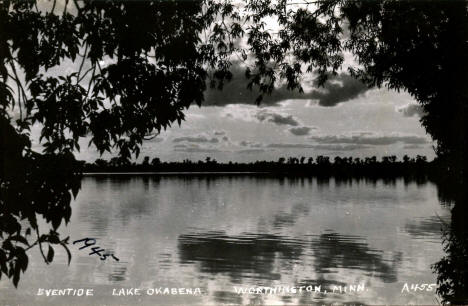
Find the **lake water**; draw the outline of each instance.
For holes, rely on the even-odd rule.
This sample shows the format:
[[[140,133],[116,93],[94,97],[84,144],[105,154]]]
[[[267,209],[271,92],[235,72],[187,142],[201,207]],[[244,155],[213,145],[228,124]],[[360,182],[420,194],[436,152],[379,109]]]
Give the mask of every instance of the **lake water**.
[[[78,197],[74,203],[71,223],[61,231],[73,241],[87,237],[96,238],[96,245],[114,253],[119,262],[110,257],[103,261],[88,248],[79,250],[81,244],[69,245],[73,258],[68,267],[65,252],[57,248],[54,262],[48,266],[41,259],[36,248],[32,251],[30,264],[17,290],[3,277],[0,283],[0,304],[120,304],[303,304],[308,303],[437,304],[436,292],[401,292],[405,283],[431,284],[437,281],[430,267],[443,256],[441,241],[441,227],[449,217],[449,210],[438,203],[436,186],[431,183],[417,183],[398,180],[389,182],[357,180],[345,182],[312,178],[273,178],[250,175],[166,175],[85,177]],[[94,288],[94,297],[37,296],[39,288],[47,289]],[[202,292],[195,295],[156,294],[160,288],[189,288]],[[238,294],[235,290],[254,290],[262,285],[279,291],[259,294]],[[121,289],[140,288],[141,296],[112,296]],[[306,290],[319,287],[321,292],[311,292]]]

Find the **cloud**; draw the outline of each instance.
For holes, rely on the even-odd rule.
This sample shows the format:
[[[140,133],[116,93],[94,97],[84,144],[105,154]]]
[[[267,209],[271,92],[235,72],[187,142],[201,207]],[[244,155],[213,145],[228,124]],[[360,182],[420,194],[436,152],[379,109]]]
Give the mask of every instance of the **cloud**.
[[[411,117],[415,116],[422,117],[425,113],[423,109],[420,105],[416,104],[408,104],[406,105],[401,107],[396,110],[404,115],[403,116],[407,117]]]
[[[368,148],[367,146],[359,144],[310,144],[290,143],[273,143],[266,146],[270,148],[287,149],[314,149],[318,150],[337,151],[349,151]]]
[[[335,76],[331,76],[323,87],[318,88],[317,84],[311,84],[317,88],[308,92],[300,93],[296,90],[294,91],[288,90],[285,84],[276,87],[270,95],[263,95],[263,99],[261,105],[277,106],[282,101],[290,99],[296,99],[317,100],[319,105],[329,107],[354,99],[365,93],[369,88],[364,84],[344,72]],[[233,76],[231,82],[226,82],[222,90],[214,89],[208,89],[205,93],[205,97],[204,106],[224,106],[230,104],[256,104],[256,99],[260,93],[257,89],[249,90],[247,87],[248,80],[245,76],[245,69],[238,64],[234,64],[231,69]]]
[[[222,109],[220,113],[222,117],[238,121],[253,122],[258,122],[258,120],[255,116],[261,110],[258,106],[249,105],[231,104],[233,105],[228,105]]]
[[[414,135],[407,135],[395,134],[381,135],[365,132],[354,135],[347,135],[349,136],[341,135],[337,136],[333,135],[329,136],[311,136],[310,139],[318,143],[325,144],[349,144],[372,145],[387,145],[394,144],[400,142],[406,144],[425,144],[429,142],[426,137]]]
[[[183,142],[202,143],[217,143],[220,141],[216,138],[206,138],[208,137],[201,135],[197,135],[199,136],[191,136],[175,138],[171,141],[175,143]]]
[[[195,153],[212,153],[223,152],[220,150],[215,148],[211,148],[201,147],[197,144],[177,144],[173,146],[174,151],[180,152]]]
[[[299,122],[291,115],[284,115],[266,110],[260,110],[255,116],[260,122],[267,121],[267,122],[271,122],[277,125],[285,125],[298,126]]]
[[[308,138],[314,142],[312,143],[272,143],[265,146],[274,149],[309,149],[331,151],[351,151],[355,150],[368,149],[373,146],[386,145],[401,143],[406,144],[405,148],[423,148],[420,146],[428,143],[428,139],[424,136],[396,134],[397,133],[379,135],[371,132],[355,132],[348,135],[337,135],[312,136]]]
[[[316,144],[315,149],[318,149],[332,151],[351,151],[355,150],[364,149],[368,148],[368,146],[359,144],[351,144],[341,145],[343,144],[331,145],[333,144],[328,145],[324,144],[325,145],[317,145]]]
[[[289,129],[289,132],[293,134],[293,135],[300,136],[309,135],[310,131],[317,128],[313,127],[301,126],[303,127],[293,127]]]
[[[268,144],[267,147],[272,148],[314,148],[315,146],[316,145],[308,144],[303,144],[293,143],[295,144],[287,143],[274,143],[272,144]]]
[[[239,144],[240,146],[247,147],[256,148],[264,146],[261,143],[249,141],[243,140],[244,141],[240,141]]]
[[[226,132],[224,130],[220,130],[218,131],[214,131],[213,135],[214,134],[216,136],[221,136],[226,135]]]
[[[215,153],[222,152],[221,150],[212,148],[176,148],[173,150],[178,152],[197,153]]]
[[[340,74],[331,78],[324,86],[323,90],[314,90],[306,95],[311,99],[317,99],[319,105],[327,107],[335,106],[340,103],[349,101],[358,97],[365,93],[369,89],[365,84],[358,80],[345,73]]]
[[[257,153],[261,153],[266,151],[263,149],[243,149],[245,150],[241,150],[237,151],[237,153],[246,154]]]
[[[172,147],[175,149],[187,148],[188,146],[185,144],[177,144]],[[198,147],[198,145],[191,145],[194,146]]]

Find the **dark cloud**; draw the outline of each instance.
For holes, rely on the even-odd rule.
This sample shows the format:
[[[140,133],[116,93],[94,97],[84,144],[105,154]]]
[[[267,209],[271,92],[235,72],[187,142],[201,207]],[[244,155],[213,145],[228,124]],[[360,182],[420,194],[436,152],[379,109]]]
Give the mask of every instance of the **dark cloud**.
[[[337,105],[339,103],[348,101],[354,99],[363,94],[369,89],[365,84],[345,73],[341,73],[336,76],[332,76],[323,87],[319,87],[314,84],[316,88],[310,92],[300,93],[297,90],[293,91],[288,90],[285,84],[274,89],[271,95],[263,95],[262,105],[278,105],[279,102],[289,99],[311,99],[318,100],[319,105],[328,107]],[[209,89],[205,92],[205,100],[202,105],[209,106],[223,106],[229,104],[256,104],[256,99],[260,92],[254,88],[253,90],[246,89],[248,81],[245,77],[245,69],[238,64],[232,66],[231,72],[233,73],[232,81],[225,83],[223,90]]]
[[[185,144],[177,144],[173,146],[174,149],[178,149],[190,147]],[[195,146],[197,147],[199,146],[193,145],[191,146]]]
[[[337,145],[329,144],[330,145],[324,144],[320,144],[322,145],[316,145],[315,147],[316,149],[332,151],[351,151],[355,150],[364,149],[368,148],[368,146],[359,144],[344,144],[346,145],[340,144],[335,144]]]
[[[311,136],[310,139],[323,144],[349,144],[372,145],[387,145],[394,144],[400,142],[407,144],[424,144],[428,143],[427,137],[412,135],[374,135],[370,133],[362,133],[358,135],[346,136]]]
[[[215,153],[222,152],[222,151],[218,149],[208,148],[187,148],[183,149],[176,149],[174,150],[180,152],[195,153]]]
[[[241,146],[255,148],[262,147],[262,144],[261,144],[257,142],[248,141],[242,140],[244,141],[239,142],[240,147]]]
[[[329,107],[337,105],[339,103],[348,101],[356,98],[365,93],[369,88],[365,84],[358,80],[345,73],[341,73],[335,77],[333,77],[325,84],[323,89],[315,90],[307,94],[308,99],[317,99],[319,105]]]
[[[420,105],[416,104],[409,104],[407,105],[402,107],[398,109],[398,112],[402,113],[405,117],[411,117],[416,116],[421,117],[424,115],[424,111]]]
[[[265,110],[260,110],[255,116],[260,122],[267,121],[267,122],[271,122],[277,125],[283,125],[298,126],[299,122],[291,115],[284,115],[277,113]]]
[[[261,153],[266,151],[263,149],[246,149],[237,151],[239,153],[245,154],[256,153]]]
[[[293,127],[289,129],[289,132],[293,134],[294,135],[298,136],[302,136],[309,135],[310,131],[314,129],[316,129],[312,127],[303,126],[301,127]]]
[[[215,153],[222,152],[224,151],[215,148],[209,147],[200,146],[199,144],[195,143],[178,143],[173,146],[174,151],[180,152],[195,153]]]
[[[205,136],[201,136],[192,136],[175,138],[171,141],[175,143],[183,142],[202,143],[217,143],[220,141],[216,138],[208,138]]]
[[[289,143],[274,143],[272,144],[268,144],[267,147],[272,148],[310,148],[314,148],[315,146],[316,145],[308,144],[301,144],[293,143],[295,144]]]
[[[228,142],[229,140],[230,139],[226,136],[223,136],[222,139],[223,141]]]
[[[224,130],[220,130],[218,131],[214,131],[213,135],[214,134],[216,136],[221,136],[226,135],[226,132]]]
[[[196,146],[191,146],[175,145],[174,147],[174,151],[180,152],[193,153],[215,153],[222,152],[221,150],[213,148],[207,148]]]
[[[313,144],[281,143],[274,144],[270,144],[266,146],[270,148],[289,149],[311,149],[331,151],[349,151],[368,148],[367,146],[358,144]]]

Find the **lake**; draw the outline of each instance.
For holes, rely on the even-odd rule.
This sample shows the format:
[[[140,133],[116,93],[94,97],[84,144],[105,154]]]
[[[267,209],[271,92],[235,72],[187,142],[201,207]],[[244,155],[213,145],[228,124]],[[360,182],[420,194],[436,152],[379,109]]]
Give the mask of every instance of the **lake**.
[[[441,229],[450,217],[450,210],[439,203],[436,186],[429,182],[408,182],[401,179],[390,181],[317,179],[313,178],[283,178],[238,174],[234,175],[114,175],[88,176],[83,179],[81,191],[74,202],[71,223],[61,231],[63,237],[70,235],[70,242],[88,237],[97,239],[95,245],[114,254],[118,261],[112,257],[102,260],[88,248],[79,249],[84,243],[68,245],[73,257],[68,267],[66,251],[57,248],[53,264],[46,265],[35,247],[31,253],[29,266],[16,290],[4,277],[0,283],[0,304],[149,304],[303,304],[308,303],[437,304],[437,296],[434,291],[401,291],[406,284],[433,284],[437,280],[430,267],[443,256]],[[68,288],[93,289],[93,296],[37,296],[39,289],[63,289]],[[122,288],[127,293],[134,292],[132,288],[140,289],[141,296],[116,296]],[[166,288],[177,288],[177,294],[162,294]],[[269,290],[256,293],[251,290]]]

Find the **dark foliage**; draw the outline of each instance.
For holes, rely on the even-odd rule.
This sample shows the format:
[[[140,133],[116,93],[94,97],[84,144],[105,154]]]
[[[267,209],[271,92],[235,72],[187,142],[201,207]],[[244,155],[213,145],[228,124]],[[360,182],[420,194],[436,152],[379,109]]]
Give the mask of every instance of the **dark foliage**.
[[[228,1],[201,0],[185,1],[52,1],[41,3],[29,0],[2,0],[0,4],[0,108],[1,132],[0,210],[2,246],[0,252],[1,273],[11,277],[16,285],[27,264],[26,250],[36,244],[66,244],[66,239],[60,240],[56,231],[60,224],[69,220],[71,199],[78,191],[81,168],[72,153],[80,149],[78,139],[90,135],[90,143],[101,152],[116,151],[119,156],[114,162],[126,168],[133,153],[137,157],[143,140],[184,119],[184,111],[192,104],[202,104],[204,92],[208,86],[221,89],[232,76],[230,68],[234,53],[245,62],[249,88],[259,90],[258,103],[282,80],[290,90],[302,91],[301,77],[306,73],[316,73],[316,85],[324,85],[330,75],[338,73],[343,63],[343,52],[352,52],[359,64],[348,72],[369,86],[385,86],[397,90],[407,90],[426,111],[420,122],[437,143],[437,168],[465,186],[467,144],[466,129],[468,66],[468,13],[466,1],[363,1],[323,0],[294,5],[287,1],[246,0],[242,13]],[[349,170],[369,168],[373,171],[392,171],[396,165],[388,166],[383,160],[376,169],[371,160],[364,168],[342,160],[332,164],[323,156],[312,166],[324,172],[336,168]],[[41,142],[45,149],[43,154],[32,152],[29,129],[34,123],[41,126]],[[300,159],[291,163],[285,161],[263,166],[305,170]],[[36,220],[37,216],[44,217],[51,227],[49,234],[40,234]],[[277,20],[279,30],[273,34],[267,25],[266,19]],[[243,50],[237,42],[240,37],[247,38],[247,46]],[[44,260],[52,262],[54,252],[51,246]],[[62,68],[72,62],[76,64],[71,71]],[[32,231],[36,236],[34,240],[28,239]]]
[[[241,34],[239,27],[225,27],[224,18],[235,22],[238,18],[229,3],[217,3],[210,1],[58,1],[40,2],[23,0],[13,1],[0,1],[0,188],[0,268],[0,277],[5,273],[17,287],[21,271],[26,271],[28,260],[26,250],[38,244],[46,263],[52,262],[54,255],[53,244],[61,244],[66,247],[67,239],[60,239],[57,230],[61,223],[69,221],[71,213],[70,201],[80,188],[81,164],[75,160],[73,152],[80,150],[79,139],[91,135],[90,145],[94,145],[100,152],[114,151],[125,161],[133,154],[138,156],[140,146],[146,137],[152,137],[175,122],[180,124],[184,117],[184,111],[192,104],[201,104],[208,79],[210,86],[222,88],[224,81],[230,78],[228,57],[235,49],[233,43],[227,43]],[[40,141],[44,148],[43,154],[36,153],[31,149],[30,129],[33,124],[41,126]],[[40,234],[38,218],[44,218],[50,228],[49,234]],[[48,250],[43,250],[43,244],[48,244]]]
[[[466,184],[460,181],[444,172],[439,171],[438,186],[439,200],[443,203],[451,206],[452,215],[450,224],[445,224],[442,233],[443,245],[445,256],[431,267],[437,275],[438,287],[437,293],[442,297],[444,302],[449,302],[455,305],[464,305],[468,300],[468,229],[466,221],[468,216]]]
[[[70,201],[72,196],[76,196],[81,185],[80,166],[71,153],[67,152],[55,154],[51,153],[41,155],[30,150],[31,144],[27,135],[19,134],[12,128],[7,120],[0,118],[1,135],[0,140],[0,168],[2,172],[0,191],[1,204],[0,221],[0,239],[2,239],[2,246],[0,250],[0,261],[1,273],[12,279],[13,283],[17,285],[20,277],[20,273],[25,271],[28,265],[28,259],[26,251],[37,244],[46,263],[52,262],[54,255],[54,250],[52,245],[57,244],[64,246],[70,260],[71,256],[66,246],[68,238],[60,239],[57,230],[62,222],[68,223],[71,215]],[[46,235],[39,232],[38,216],[44,219],[53,226]]]
[[[445,170],[465,181],[467,165],[466,159],[468,144],[466,133],[468,91],[468,1],[415,1],[411,0],[395,1],[352,1],[342,0],[304,1],[299,8],[285,0],[276,2],[256,0],[248,1],[249,17],[255,23],[247,34],[251,43],[250,49],[256,61],[255,71],[248,71],[252,84],[258,85],[263,93],[274,91],[274,83],[280,78],[284,79],[290,89],[301,88],[301,76],[307,72],[318,72],[317,85],[323,84],[331,74],[336,74],[343,62],[343,52],[347,51],[353,54],[359,65],[349,68],[349,73],[371,87],[385,86],[391,89],[407,91],[419,102],[425,113],[421,120],[422,125],[437,143],[436,151],[440,159],[445,159]],[[267,17],[278,20],[280,30],[277,35],[272,36],[264,25]]]

